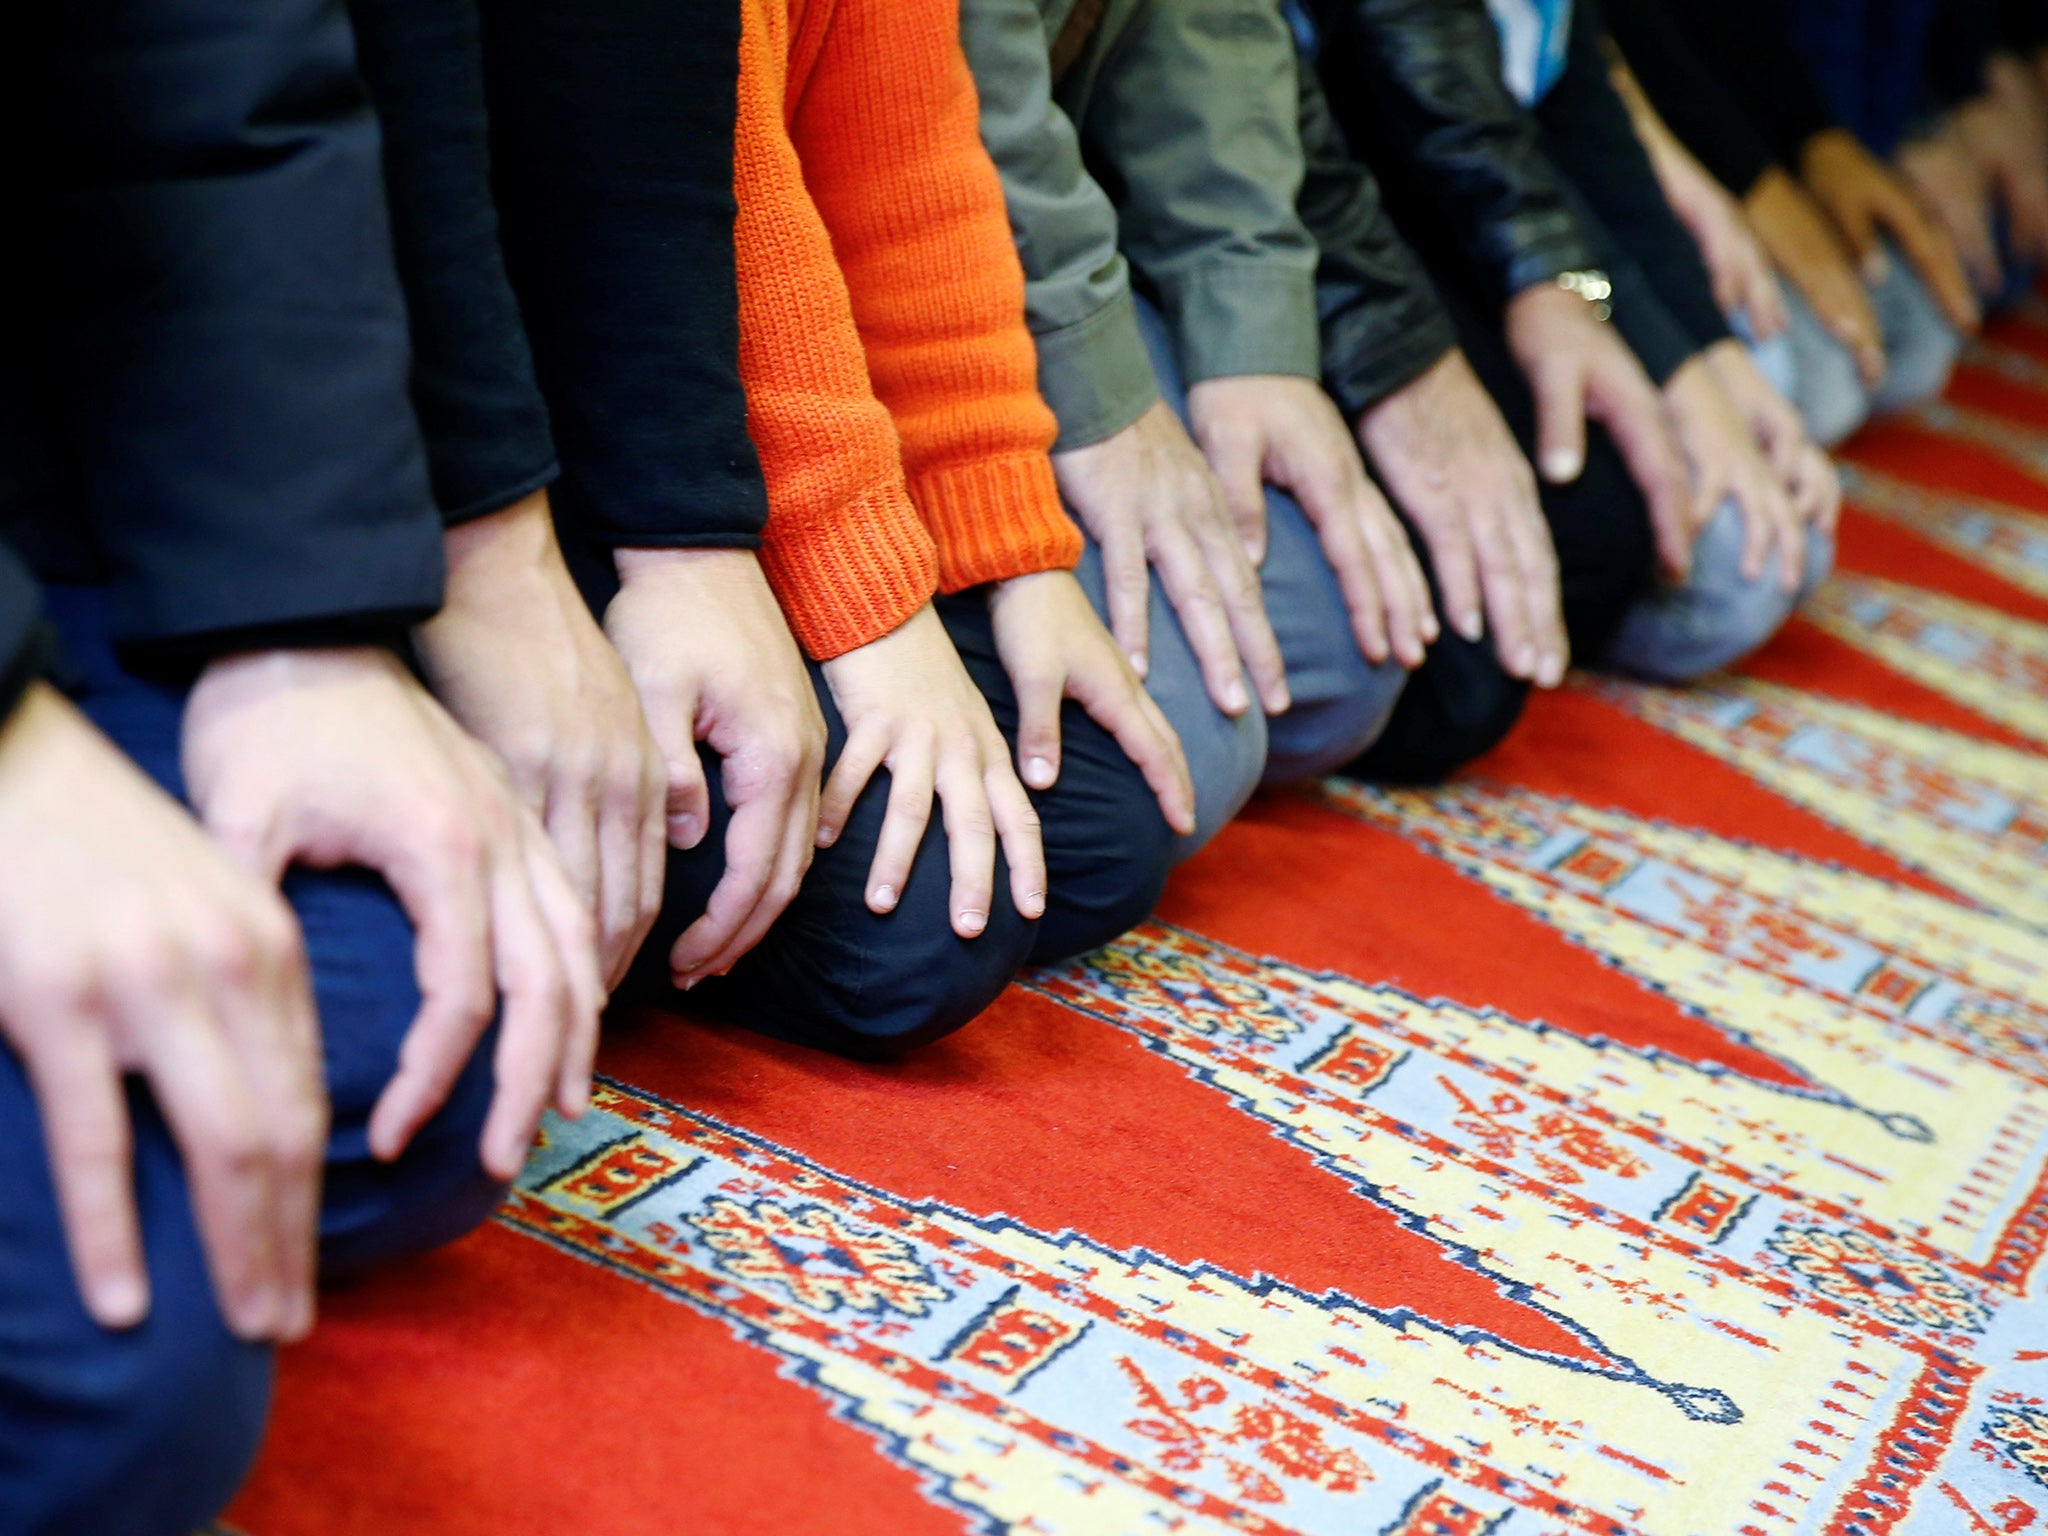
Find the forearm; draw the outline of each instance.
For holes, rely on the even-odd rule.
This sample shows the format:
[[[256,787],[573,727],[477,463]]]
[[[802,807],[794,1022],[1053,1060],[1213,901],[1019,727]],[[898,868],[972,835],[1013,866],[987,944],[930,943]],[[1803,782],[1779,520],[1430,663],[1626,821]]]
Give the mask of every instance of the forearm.
[[[1136,323],[1127,265],[1119,249],[1117,212],[1085,168],[1073,124],[1054,102],[1044,23],[1033,0],[960,0],[961,37],[979,95],[981,136],[1001,176],[1007,211],[1026,277],[1026,317],[1038,354],[1038,386],[1058,421],[1057,448],[1067,450],[1102,442],[1131,424],[1159,399],[1158,386]]]

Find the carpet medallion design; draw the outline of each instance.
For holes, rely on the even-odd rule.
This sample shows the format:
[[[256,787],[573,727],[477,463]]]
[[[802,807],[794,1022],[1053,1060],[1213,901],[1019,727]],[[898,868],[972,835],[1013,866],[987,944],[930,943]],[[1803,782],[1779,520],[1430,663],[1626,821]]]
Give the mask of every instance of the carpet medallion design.
[[[1098,954],[1027,977],[974,1026],[898,1068],[850,1066],[683,1018],[620,1021],[592,1113],[546,1133],[495,1225],[445,1253],[330,1296],[323,1328],[282,1362],[276,1434],[230,1522],[247,1536],[503,1532],[1141,1536],[2048,1536],[2048,557],[2048,315],[1995,329],[1943,404],[1853,443],[1840,569],[1800,623],[1739,673],[1682,693],[1589,677],[1538,701],[1508,745],[1441,790],[1389,792],[1338,781],[1263,801],[1175,879],[1158,919]]]

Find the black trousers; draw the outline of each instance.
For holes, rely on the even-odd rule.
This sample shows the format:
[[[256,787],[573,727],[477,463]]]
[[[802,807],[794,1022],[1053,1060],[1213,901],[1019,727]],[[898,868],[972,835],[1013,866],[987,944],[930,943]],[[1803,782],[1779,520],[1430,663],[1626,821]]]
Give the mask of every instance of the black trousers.
[[[948,848],[937,805],[896,910],[879,917],[865,905],[866,879],[886,809],[889,775],[883,769],[862,793],[838,842],[819,852],[799,894],[766,936],[726,977],[704,981],[684,999],[670,984],[667,956],[679,935],[702,911],[724,868],[723,835],[728,819],[715,758],[706,757],[713,804],[711,833],[694,851],[671,851],[663,912],[619,994],[622,1000],[666,1003],[708,1012],[764,1034],[860,1058],[885,1059],[955,1030],[986,1009],[1026,964],[1051,963],[1101,946],[1144,919],[1156,903],[1172,860],[1173,836],[1149,787],[1112,737],[1071,702],[1063,708],[1061,775],[1052,790],[1030,794],[1041,818],[1050,881],[1046,914],[1034,923],[1022,918],[1009,899],[1007,866],[998,860],[995,897],[985,932],[967,941],[951,932]],[[1014,744],[1018,723],[1015,697],[997,655],[985,592],[938,598],[937,611],[1004,734]],[[847,735],[818,668],[812,670],[830,734],[829,755],[835,762]]]
[[[1655,548],[1646,505],[1611,437],[1598,424],[1589,424],[1585,472],[1568,486],[1541,485],[1541,502],[1559,560],[1563,615],[1574,658],[1583,664],[1604,655],[1629,606],[1650,591],[1654,577]],[[1518,719],[1529,687],[1500,667],[1489,636],[1470,643],[1447,629],[1405,687],[1383,736],[1345,772],[1364,779],[1399,784],[1436,783],[1503,740]],[[1460,346],[1521,446],[1534,459],[1535,401],[1505,342],[1499,306],[1484,302],[1450,250],[1424,248],[1422,253],[1457,330]],[[1413,539],[1435,597],[1438,588],[1420,535]]]

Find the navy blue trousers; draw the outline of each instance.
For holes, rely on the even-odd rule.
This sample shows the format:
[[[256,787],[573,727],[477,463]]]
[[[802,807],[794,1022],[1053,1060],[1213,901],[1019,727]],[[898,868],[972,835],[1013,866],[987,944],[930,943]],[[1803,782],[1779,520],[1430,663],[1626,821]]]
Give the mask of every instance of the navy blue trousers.
[[[188,1536],[226,1504],[257,1451],[269,1401],[270,1351],[232,1338],[217,1311],[174,1146],[144,1086],[132,1086],[138,1199],[153,1296],[148,1320],[130,1331],[104,1331],[83,1311],[70,1270],[36,1108],[16,1058],[0,1048],[0,1531],[9,1536]],[[342,1273],[449,1241],[484,1220],[502,1195],[475,1156],[492,1086],[487,1039],[440,1112],[396,1164],[378,1164],[367,1153],[367,1121],[418,1005],[410,926],[383,882],[363,872],[292,872],[284,887],[304,929],[321,1021],[332,1122],[323,1199],[322,1270]],[[140,679],[121,667],[107,640],[105,596],[93,589],[58,589],[49,596],[79,705],[158,783],[177,796],[183,692]]]

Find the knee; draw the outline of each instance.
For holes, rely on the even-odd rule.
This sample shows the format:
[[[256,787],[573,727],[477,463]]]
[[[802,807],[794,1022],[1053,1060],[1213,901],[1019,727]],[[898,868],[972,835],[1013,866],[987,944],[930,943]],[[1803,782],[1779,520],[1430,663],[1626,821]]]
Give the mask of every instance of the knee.
[[[1418,786],[1438,784],[1468,763],[1498,746],[1513,731],[1526,702],[1529,686],[1502,670],[1486,642],[1472,642],[1449,634],[1433,645],[1422,669],[1410,679],[1381,736],[1347,771],[1358,777],[1381,783]]]
[[[1191,686],[1166,688],[1147,685],[1181,743],[1195,793],[1196,825],[1194,832],[1176,839],[1171,860],[1177,864],[1199,852],[1240,812],[1261,783],[1268,760],[1271,723],[1255,705],[1238,716],[1227,716],[1210,701],[1196,674]]]
[[[1038,799],[1045,825],[1045,844],[1052,885],[1048,909],[1039,924],[1028,960],[1033,964],[1054,964],[1109,943],[1148,917],[1158,902],[1175,855],[1176,839],[1143,775],[1108,733],[1069,705],[1060,784]]]
[[[1730,501],[1718,508],[1694,546],[1692,569],[1682,585],[1645,597],[1625,621],[1608,658],[1611,664],[1632,674],[1666,684],[1684,684],[1732,664],[1767,643],[1787,621],[1804,592],[1784,590],[1775,551],[1761,577],[1752,581],[1743,574],[1743,513]],[[1832,547],[1809,555],[1800,585],[1825,575]]]
[[[1870,414],[1871,402],[1851,351],[1825,330],[1810,310],[1794,307],[1793,331],[1787,335],[1792,355],[1792,388],[1786,392],[1798,410],[1810,436],[1821,446],[1832,449],[1856,433]]]
[[[1393,660],[1375,665],[1358,652],[1347,624],[1336,629],[1330,649],[1344,653],[1316,670],[1336,686],[1292,690],[1295,668],[1289,667],[1293,703],[1286,713],[1268,722],[1269,749],[1263,783],[1272,784],[1294,782],[1327,774],[1363,755],[1385,731],[1407,679],[1406,670]]]
[[[1873,410],[1880,413],[1897,412],[1940,395],[1961,355],[1964,337],[1948,322],[1933,297],[1898,251],[1893,249],[1889,274],[1876,298],[1884,332],[1886,375],[1874,395]]]
[[[479,1149],[494,1090],[495,1027],[480,1039],[437,1110],[394,1161],[378,1160],[368,1150],[369,1115],[393,1075],[419,1008],[412,927],[385,883],[359,870],[293,874],[285,886],[305,933],[323,1034],[332,1116],[321,1238],[323,1271],[345,1274],[444,1245],[480,1225],[502,1201],[505,1187],[483,1169]]]

